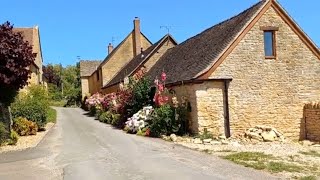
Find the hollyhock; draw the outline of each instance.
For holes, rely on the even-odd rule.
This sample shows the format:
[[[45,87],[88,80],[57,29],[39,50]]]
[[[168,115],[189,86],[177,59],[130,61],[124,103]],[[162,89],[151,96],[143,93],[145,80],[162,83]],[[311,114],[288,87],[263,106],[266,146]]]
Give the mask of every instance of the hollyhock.
[[[164,90],[164,85],[162,84],[158,84],[158,90],[161,92],[165,91]]]
[[[166,73],[164,72],[162,72],[161,76],[161,80],[164,81],[166,80]]]

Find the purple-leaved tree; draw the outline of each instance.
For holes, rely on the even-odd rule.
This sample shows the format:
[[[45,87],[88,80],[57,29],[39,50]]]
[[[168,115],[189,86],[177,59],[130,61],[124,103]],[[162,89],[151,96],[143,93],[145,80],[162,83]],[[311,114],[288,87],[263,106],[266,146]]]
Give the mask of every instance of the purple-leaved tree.
[[[8,22],[3,23],[5,24],[0,25],[0,103],[8,106],[13,100],[20,88],[23,88],[28,82],[30,76],[30,72],[29,67],[34,62],[36,55],[32,51],[32,46],[28,42],[24,41],[22,34],[18,32],[13,32],[13,26]]]

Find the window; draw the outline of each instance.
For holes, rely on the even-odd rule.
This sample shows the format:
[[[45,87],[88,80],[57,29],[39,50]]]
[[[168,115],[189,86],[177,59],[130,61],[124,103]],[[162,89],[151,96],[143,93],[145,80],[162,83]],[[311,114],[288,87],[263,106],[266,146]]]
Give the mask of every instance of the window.
[[[268,58],[272,58],[270,59],[276,58],[275,35],[275,31],[271,30],[267,30],[269,31],[264,31],[264,45],[265,57]]]

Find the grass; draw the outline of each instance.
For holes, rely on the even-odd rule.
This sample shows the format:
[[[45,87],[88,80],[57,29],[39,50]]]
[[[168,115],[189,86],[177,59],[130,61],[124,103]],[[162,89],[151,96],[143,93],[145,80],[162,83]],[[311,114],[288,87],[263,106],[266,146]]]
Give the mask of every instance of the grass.
[[[226,150],[219,150],[215,152],[236,152],[236,151],[228,149],[224,149]]]
[[[49,105],[51,106],[60,107],[64,107],[66,103],[64,100],[56,101],[52,101],[54,100],[50,101]]]
[[[305,177],[301,177],[298,179],[303,180],[315,180],[318,178],[314,176],[303,176]]]
[[[243,165],[246,167],[249,167],[260,170],[266,170],[273,173],[284,172],[282,171],[291,172],[300,172],[305,169],[301,166],[299,166],[294,164],[290,164],[281,162],[273,161],[278,159],[277,158],[271,155],[266,154],[259,152],[238,152],[240,153],[231,154],[223,157],[226,159],[234,162],[238,164]]]
[[[317,157],[320,157],[320,153],[316,151],[302,152],[302,151],[298,153],[300,153],[306,155]]]
[[[269,170],[271,172],[276,173],[285,171],[288,172],[301,172],[304,168],[300,166],[294,164],[290,164],[281,162],[269,162],[267,166],[267,170]]]
[[[49,122],[56,123],[57,115],[57,114],[56,110],[50,107],[49,108],[47,114],[47,122]]]

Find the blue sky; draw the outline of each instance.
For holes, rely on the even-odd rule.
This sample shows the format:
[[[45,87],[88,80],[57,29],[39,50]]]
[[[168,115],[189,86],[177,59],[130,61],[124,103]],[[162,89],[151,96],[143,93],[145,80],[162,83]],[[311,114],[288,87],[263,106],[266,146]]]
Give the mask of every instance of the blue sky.
[[[167,29],[161,29],[160,26],[171,26],[170,32],[179,43],[222,21],[244,10],[260,0],[209,0],[183,1],[163,0],[159,1],[141,0],[131,1],[119,0],[115,1],[103,0],[51,0],[7,0],[0,3],[0,23],[7,21],[13,23],[15,27],[26,27],[39,25],[41,38],[42,48],[45,63],[62,63],[63,65],[76,64],[78,55],[83,59],[105,59],[107,52],[107,44],[113,40],[116,46],[133,28],[133,20],[137,15],[141,20],[141,27],[142,31],[152,42],[156,42],[160,38],[167,33]],[[320,0],[309,0],[305,1],[297,0],[278,0],[280,3],[319,47],[320,45],[320,27],[319,25],[320,13],[319,9],[320,5]]]

